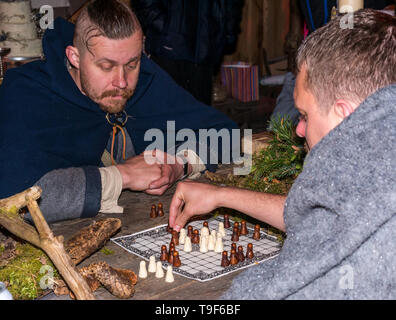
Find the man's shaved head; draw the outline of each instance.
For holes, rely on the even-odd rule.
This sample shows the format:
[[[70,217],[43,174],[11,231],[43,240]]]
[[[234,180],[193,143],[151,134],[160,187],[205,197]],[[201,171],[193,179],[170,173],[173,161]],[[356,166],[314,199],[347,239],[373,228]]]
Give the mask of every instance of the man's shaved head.
[[[80,50],[89,49],[90,47],[90,40],[96,37],[103,36],[110,39],[124,39],[130,37],[136,32],[141,32],[142,30],[139,22],[136,16],[130,7],[129,7],[121,1],[113,0],[94,0],[89,3],[81,12],[76,22],[75,32],[73,41],[75,46]]]

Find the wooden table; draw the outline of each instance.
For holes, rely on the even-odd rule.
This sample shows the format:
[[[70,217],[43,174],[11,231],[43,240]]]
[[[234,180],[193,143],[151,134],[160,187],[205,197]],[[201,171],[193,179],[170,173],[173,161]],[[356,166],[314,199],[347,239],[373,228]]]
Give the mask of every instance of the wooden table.
[[[50,226],[53,231],[56,235],[62,234],[66,240],[83,227],[90,225],[93,220],[108,217],[115,217],[121,219],[122,223],[122,227],[120,231],[116,236],[120,236],[132,234],[150,228],[168,223],[169,207],[175,188],[175,186],[170,189],[162,196],[152,196],[142,193],[126,191],[120,196],[119,204],[125,208],[123,214],[100,214],[93,219],[80,219],[55,223]],[[164,279],[157,279],[154,275],[150,275],[145,279],[139,279],[135,287],[136,291],[132,299],[143,300],[209,300],[218,299],[229,287],[233,278],[242,271],[237,271],[220,278],[205,282],[201,282],[193,280],[174,274],[175,281],[172,283],[166,283]],[[112,266],[119,268],[124,268],[132,270],[138,275],[139,269],[139,264],[142,258],[127,252],[123,249],[112,242],[108,242],[105,247],[115,252],[110,255],[106,255],[99,251],[81,263],[79,267],[84,266],[97,261],[105,261]],[[152,204],[156,204],[162,201],[165,211],[165,216],[154,219],[150,219],[149,215]],[[118,299],[102,288],[95,292],[97,299]],[[42,299],[57,300],[70,300],[69,296],[63,296],[57,297],[52,293]],[[205,177],[199,179],[204,182],[209,182]]]

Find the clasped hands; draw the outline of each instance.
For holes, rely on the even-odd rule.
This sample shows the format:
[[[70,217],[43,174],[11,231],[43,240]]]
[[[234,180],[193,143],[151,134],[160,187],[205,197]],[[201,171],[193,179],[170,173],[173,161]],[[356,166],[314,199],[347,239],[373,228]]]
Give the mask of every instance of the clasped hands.
[[[148,194],[153,195],[161,195],[170,187],[183,176],[183,161],[182,159],[159,150],[149,150],[151,151],[146,151],[139,155],[128,159],[125,163],[116,165],[121,174],[123,182],[123,189],[129,189],[135,191],[143,191]],[[189,174],[191,171],[191,167],[189,164]]]

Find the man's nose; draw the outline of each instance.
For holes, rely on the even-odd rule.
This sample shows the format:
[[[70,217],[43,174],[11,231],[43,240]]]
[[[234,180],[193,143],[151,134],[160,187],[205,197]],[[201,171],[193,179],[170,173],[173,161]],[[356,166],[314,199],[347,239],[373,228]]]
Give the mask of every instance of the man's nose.
[[[122,68],[117,69],[116,73],[113,79],[113,86],[121,89],[125,89],[128,85],[126,75],[126,71],[125,73],[124,68],[120,67]]]
[[[305,120],[301,119],[300,120],[296,128],[296,133],[299,137],[304,138],[305,136],[306,127],[306,123]]]

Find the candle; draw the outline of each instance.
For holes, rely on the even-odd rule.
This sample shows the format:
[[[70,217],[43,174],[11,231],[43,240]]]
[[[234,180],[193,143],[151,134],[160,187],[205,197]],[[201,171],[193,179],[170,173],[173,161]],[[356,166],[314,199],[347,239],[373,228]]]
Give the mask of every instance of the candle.
[[[355,12],[356,11],[364,8],[364,0],[339,0],[339,11],[340,13],[344,13]]]

